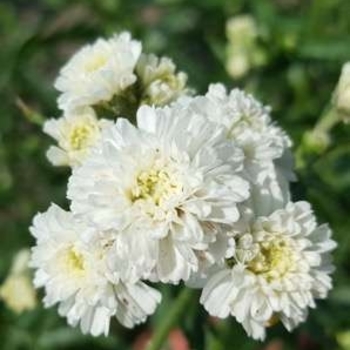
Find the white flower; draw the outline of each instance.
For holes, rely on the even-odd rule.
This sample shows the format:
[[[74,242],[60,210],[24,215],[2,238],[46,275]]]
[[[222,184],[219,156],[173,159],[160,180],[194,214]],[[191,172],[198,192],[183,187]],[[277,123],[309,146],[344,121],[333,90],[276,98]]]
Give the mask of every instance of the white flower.
[[[17,313],[21,313],[24,311],[34,309],[36,305],[36,295],[34,287],[32,283],[28,264],[30,256],[30,252],[29,249],[23,249],[17,253],[14,258],[9,275],[0,287],[0,297],[10,309]]]
[[[91,108],[86,108],[73,113],[71,112],[58,119],[51,119],[45,122],[43,129],[44,132],[52,137],[58,142],[58,146],[51,146],[47,152],[47,156],[51,163],[56,166],[69,166],[73,167],[81,164],[81,163],[89,153],[91,148],[99,140],[102,128],[112,122],[102,119],[98,120],[94,112]]]
[[[160,106],[166,105],[175,100],[182,95],[185,95],[188,91],[186,88],[187,76],[185,73],[181,72],[176,73],[176,66],[170,58],[164,57],[159,58],[152,54],[148,55],[142,54],[137,65],[136,71],[140,79],[142,90],[142,102],[146,104]]]
[[[245,225],[241,225],[238,231],[234,237],[236,246],[234,256],[229,262],[228,267],[213,275],[203,290],[201,301],[205,308],[211,315],[224,318],[231,314],[242,324],[248,334],[256,339],[264,339],[266,327],[280,320],[288,330],[292,329],[306,318],[309,307],[315,308],[315,298],[325,298],[332,285],[330,274],[333,270],[330,253],[336,246],[335,242],[330,238],[331,232],[327,225],[318,226],[310,206],[307,202],[301,202],[293,203],[289,202],[284,209],[275,210],[270,216],[254,218],[252,213],[245,218]]]
[[[64,110],[96,105],[102,102],[107,102],[111,100],[113,96],[121,93],[136,81],[136,77],[134,73],[135,66],[141,52],[141,43],[131,39],[130,33],[124,32],[107,40],[103,39],[99,39],[92,44],[84,47],[74,55],[71,59],[62,69],[55,83],[55,87],[62,93],[58,100],[59,107]]]
[[[116,266],[123,266],[124,279],[147,277],[152,270],[153,279],[176,283],[180,280],[188,279],[190,272],[197,270],[198,262],[195,252],[206,248],[209,242],[215,241],[217,225],[223,223],[230,224],[238,220],[239,216],[236,204],[249,196],[248,183],[241,178],[242,160],[242,152],[226,140],[223,128],[208,121],[199,115],[179,106],[175,108],[154,109],[144,106],[138,110],[138,129],[124,119],[118,119],[116,125],[105,131],[100,144],[82,166],[74,171],[68,186],[68,196],[72,201],[72,209],[75,214],[88,217],[98,228],[117,230],[114,259]]]
[[[333,96],[333,102],[339,114],[341,115],[345,122],[349,122],[350,118],[350,62],[346,62],[343,66],[340,78],[336,89]]]
[[[235,89],[228,93],[222,84],[211,84],[206,96],[200,96],[193,98],[181,99],[179,103],[185,105],[197,113],[204,115],[211,121],[225,127],[227,138],[242,149],[244,153],[244,166],[250,181],[259,185],[263,184],[267,177],[275,180],[280,177],[279,173],[282,172],[287,181],[294,179],[292,158],[290,154],[291,141],[284,131],[272,122],[269,114],[271,109],[264,106],[250,95],[239,89]]]
[[[148,315],[152,314],[160,300],[160,294],[143,283],[125,284],[119,280],[118,271],[108,269],[107,262],[108,251],[113,243],[102,239],[91,240],[87,238],[99,235],[92,234],[93,229],[83,222],[76,220],[71,213],[67,212],[53,204],[46,213],[39,214],[34,218],[31,232],[36,240],[36,245],[32,250],[31,266],[36,269],[34,283],[37,288],[45,286],[45,294],[44,303],[47,308],[59,302],[59,313],[67,318],[69,324],[74,326],[80,323],[83,333],[89,333],[93,335],[108,334],[110,319],[114,315],[127,328],[144,321]]]

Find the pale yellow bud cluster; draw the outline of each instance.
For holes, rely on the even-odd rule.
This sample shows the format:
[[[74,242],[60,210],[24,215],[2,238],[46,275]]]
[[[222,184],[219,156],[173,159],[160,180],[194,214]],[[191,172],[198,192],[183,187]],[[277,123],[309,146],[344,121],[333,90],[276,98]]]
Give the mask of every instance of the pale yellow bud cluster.
[[[229,19],[226,24],[226,34],[228,39],[228,43],[226,51],[227,56],[226,65],[227,72],[234,78],[239,78],[247,74],[248,71],[253,67],[260,66],[264,64],[266,60],[266,55],[258,43],[258,28],[254,18],[248,15],[241,15]]]
[[[31,310],[35,308],[37,303],[36,298],[36,293],[31,278],[28,264],[30,256],[30,252],[27,248],[18,252],[14,258],[10,273],[0,288],[0,297],[10,309],[17,313],[21,313],[27,310]]]

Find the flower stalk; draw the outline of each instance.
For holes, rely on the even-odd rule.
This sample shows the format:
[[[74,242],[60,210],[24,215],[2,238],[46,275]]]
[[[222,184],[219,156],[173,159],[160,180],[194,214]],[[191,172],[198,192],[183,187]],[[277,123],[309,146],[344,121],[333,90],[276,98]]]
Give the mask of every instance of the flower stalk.
[[[39,113],[30,107],[19,97],[17,97],[15,101],[15,103],[18,108],[26,119],[31,123],[35,124],[39,126],[43,126],[45,118]]]
[[[313,129],[306,131],[303,136],[302,141],[299,147],[296,152],[296,164],[299,169],[305,167],[308,159],[316,155],[319,155],[325,152],[331,144],[331,138],[330,134],[332,129],[341,121],[336,109],[332,105],[329,107],[327,107],[321,117],[316,124]]]
[[[159,326],[156,330],[146,349],[147,350],[161,350],[164,344],[167,339],[170,332],[178,323],[188,308],[191,302],[194,298],[196,294],[195,290],[185,288],[187,289],[182,290],[170,309],[167,318]]]

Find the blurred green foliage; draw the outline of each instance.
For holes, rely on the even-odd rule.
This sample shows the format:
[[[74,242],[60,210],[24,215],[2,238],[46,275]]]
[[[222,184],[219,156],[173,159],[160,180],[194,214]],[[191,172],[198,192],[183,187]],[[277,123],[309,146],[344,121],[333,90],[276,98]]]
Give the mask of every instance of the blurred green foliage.
[[[239,86],[252,92],[265,103],[272,105],[274,118],[291,134],[297,150],[305,132],[313,128],[329,101],[339,76],[342,64],[350,58],[350,0],[145,0],[31,0],[1,0],[0,5],[0,222],[1,227],[0,264],[0,282],[5,279],[14,253],[20,248],[33,244],[28,230],[33,214],[46,209],[52,200],[66,208],[65,189],[68,170],[52,168],[45,157],[45,151],[51,141],[41,133],[41,128],[23,115],[15,103],[19,96],[30,107],[48,117],[60,115],[55,102],[57,94],[51,85],[61,66],[78,47],[98,37],[126,29],[143,42],[145,50],[172,57],[181,70],[188,72],[190,84],[200,93],[205,92],[209,83],[221,81],[230,87]],[[249,340],[241,329],[232,320],[218,323],[211,321],[197,303],[193,303],[180,325],[193,349],[201,350],[298,349],[349,350],[350,314],[350,126],[339,124],[331,131],[332,142],[329,148],[316,156],[309,157],[298,171],[299,180],[293,187],[295,199],[307,198],[313,204],[320,221],[330,223],[339,246],[335,254],[337,269],[335,276],[335,287],[327,301],[319,302],[316,310],[311,311],[308,322],[289,335],[280,325],[270,330],[265,345]],[[146,329],[155,329],[167,315],[167,309],[177,290],[162,287],[164,299],[162,305],[148,324],[129,332],[113,323],[111,337],[94,339],[67,327],[54,310],[45,310],[41,307],[17,316],[0,303],[0,350],[26,349],[129,349],[137,337]],[[258,24],[260,46],[264,48],[267,56],[265,65],[251,70],[248,75],[238,81],[231,80],[225,70],[225,24],[228,18],[241,14],[251,14]]]

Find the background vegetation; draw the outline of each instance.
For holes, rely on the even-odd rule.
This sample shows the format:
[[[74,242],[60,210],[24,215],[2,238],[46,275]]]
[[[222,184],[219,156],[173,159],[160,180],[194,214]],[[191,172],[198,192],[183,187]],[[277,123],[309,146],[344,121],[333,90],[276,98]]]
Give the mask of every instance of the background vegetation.
[[[319,302],[316,310],[311,311],[308,322],[290,334],[278,325],[269,331],[265,344],[250,341],[233,320],[218,322],[209,318],[195,302],[181,320],[168,345],[168,349],[227,350],[269,349],[305,349],[350,350],[350,126],[340,123],[332,130],[329,148],[315,149],[305,142],[305,133],[314,127],[329,102],[339,76],[342,64],[350,59],[350,1],[346,0],[153,0],[74,0],[0,0],[0,274],[0,283],[5,280],[14,254],[21,248],[33,244],[28,230],[33,214],[46,209],[51,201],[66,207],[65,188],[68,170],[51,167],[45,157],[45,151],[52,140],[43,135],[32,114],[26,116],[15,103],[19,96],[32,109],[47,117],[60,116],[55,103],[57,94],[51,85],[60,67],[78,47],[98,37],[126,29],[143,42],[145,50],[172,57],[180,69],[188,72],[190,84],[200,93],[205,93],[208,83],[221,81],[230,87],[237,86],[247,89],[273,108],[273,117],[291,134],[298,155],[298,181],[294,186],[295,199],[305,198],[313,204],[320,221],[330,223],[339,246],[335,254],[336,271],[333,291],[327,301]],[[142,349],[142,341],[167,318],[169,308],[178,291],[174,289],[163,288],[164,299],[160,308],[147,324],[129,332],[113,323],[111,337],[93,339],[67,327],[55,310],[44,310],[40,304],[32,311],[16,314],[0,301],[0,350],[26,349]],[[249,14],[254,17],[259,31],[258,42],[264,53],[264,62],[239,79],[230,78],[225,69],[225,53],[227,42],[225,27],[227,19],[241,14]]]

